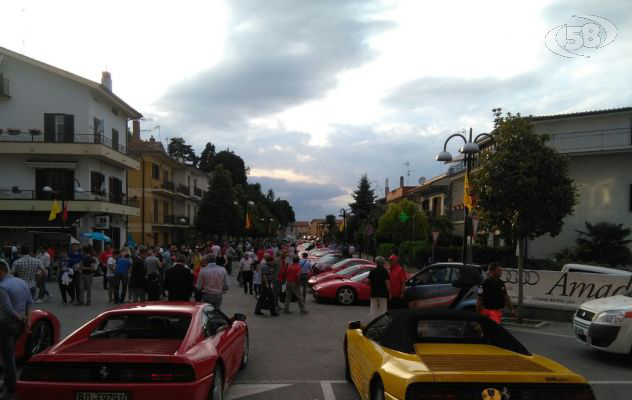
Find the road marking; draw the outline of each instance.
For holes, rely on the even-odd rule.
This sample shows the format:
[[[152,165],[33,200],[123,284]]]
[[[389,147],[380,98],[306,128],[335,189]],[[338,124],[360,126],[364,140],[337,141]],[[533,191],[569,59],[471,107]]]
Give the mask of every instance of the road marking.
[[[570,335],[566,335],[548,332],[542,332],[533,330],[519,329],[508,327],[507,330],[512,331],[530,333],[552,336],[557,337],[569,338],[573,338],[574,340],[574,336]]]
[[[323,383],[336,384],[349,383],[345,380],[238,380],[233,384],[319,384]]]
[[[632,385],[632,381],[589,381],[589,384],[594,385]]]
[[[325,400],[335,400],[335,397],[331,383],[323,381],[322,383],[321,381],[321,387],[323,391],[324,399]]]
[[[253,395],[290,386],[290,384],[232,384],[228,390],[226,398],[228,400],[234,400]]]

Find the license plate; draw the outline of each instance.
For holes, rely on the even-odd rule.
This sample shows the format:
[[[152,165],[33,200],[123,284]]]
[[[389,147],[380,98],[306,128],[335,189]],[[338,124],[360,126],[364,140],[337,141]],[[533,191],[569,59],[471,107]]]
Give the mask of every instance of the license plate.
[[[77,392],[74,400],[129,400],[130,398],[129,393],[125,392]]]

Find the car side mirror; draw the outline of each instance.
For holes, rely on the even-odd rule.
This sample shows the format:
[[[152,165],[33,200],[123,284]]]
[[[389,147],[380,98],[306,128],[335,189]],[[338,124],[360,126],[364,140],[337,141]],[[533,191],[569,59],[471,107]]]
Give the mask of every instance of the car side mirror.
[[[241,313],[235,313],[233,317],[233,320],[238,321],[246,321],[246,315]]]
[[[361,321],[355,320],[357,321],[352,321],[348,323],[348,329],[354,330],[357,329],[362,329]]]

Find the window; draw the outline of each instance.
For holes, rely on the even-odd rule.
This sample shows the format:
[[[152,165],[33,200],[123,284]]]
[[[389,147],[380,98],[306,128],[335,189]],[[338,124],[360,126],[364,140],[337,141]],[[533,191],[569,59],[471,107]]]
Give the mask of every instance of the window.
[[[114,129],[112,129],[112,147],[114,150],[118,150],[119,142],[119,134],[118,130]]]
[[[52,168],[48,169],[36,169],[35,183],[36,185],[36,195],[37,199],[51,199],[53,195],[59,200],[70,200],[74,199],[74,170],[66,169],[57,169]],[[46,185],[50,187],[56,192],[54,193],[44,192],[43,189]]]
[[[46,142],[53,143],[60,143],[65,142],[70,143],[74,142],[74,115],[69,114],[49,113],[44,113],[44,138]]]
[[[432,215],[435,217],[437,217],[441,215],[441,197],[437,196],[432,199]]]
[[[118,110],[114,107],[112,107],[112,114],[116,116],[118,116]]]
[[[212,308],[206,308],[203,313],[205,314],[208,319],[206,331],[209,336],[217,334],[221,330],[230,326],[228,318],[220,311]]]
[[[156,164],[152,163],[152,178],[158,180],[160,179],[160,167]]]
[[[416,332],[418,341],[424,341],[424,339],[470,339],[481,340],[484,336],[484,332],[482,327],[477,321],[451,320],[419,320],[417,324]]]
[[[428,199],[422,201],[422,210],[427,211],[431,210],[430,209],[430,203]]]
[[[56,142],[63,142],[65,133],[65,115],[61,114],[57,114],[56,116],[55,114],[55,134]]]
[[[95,136],[103,136],[104,132],[104,121],[95,117],[93,119],[93,132]]]
[[[100,323],[98,328],[93,331],[90,335],[90,339],[183,339],[187,332],[190,324],[191,316],[183,314],[138,314],[121,315],[114,316],[107,318]]]
[[[99,172],[95,171],[91,171],[91,177],[90,184],[91,192],[95,194],[98,193],[100,194],[105,192],[105,176]]]
[[[122,198],[123,194],[122,187],[122,180],[119,179],[114,177],[110,177],[109,179],[110,191],[110,201],[116,203],[122,203]]]
[[[415,277],[413,279],[415,285],[434,284],[446,284],[450,283],[450,275],[452,268],[446,267],[439,267],[435,268],[430,268],[424,271]]]
[[[379,342],[393,322],[393,317],[388,314],[383,314],[368,325],[365,332],[365,336],[369,338],[374,341]]]
[[[158,219],[159,209],[158,211],[159,204],[158,199],[153,199],[153,221],[154,223],[158,223]],[[157,242],[156,238],[155,241],[156,242]]]
[[[169,181],[169,171],[167,170],[163,170],[163,177],[164,181]]]

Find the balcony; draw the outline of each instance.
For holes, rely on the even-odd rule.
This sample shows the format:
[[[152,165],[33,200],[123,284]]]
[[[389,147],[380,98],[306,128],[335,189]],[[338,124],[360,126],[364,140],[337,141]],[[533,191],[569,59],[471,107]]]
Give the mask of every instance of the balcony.
[[[602,152],[620,152],[632,150],[632,128],[619,128],[615,129],[562,133],[550,135],[548,145],[563,154],[572,154]]]
[[[175,217],[174,215],[170,215],[166,214],[162,216],[163,224],[175,225]]]
[[[56,199],[59,201],[68,201],[70,209],[74,211],[93,212],[103,212],[127,215],[140,215],[139,208],[139,200],[136,196],[129,198],[127,194],[121,193],[91,192],[60,192],[55,194],[41,191],[29,190],[20,190],[15,188],[12,190],[0,190],[0,210],[33,211],[50,211],[51,207],[51,200]]]
[[[194,187],[193,192],[195,197],[201,198],[203,197],[203,193],[201,189],[196,187]]]
[[[181,194],[186,196],[190,196],[190,189],[189,187],[185,185],[179,184],[177,187],[177,192]]]
[[[184,226],[190,226],[191,224],[190,218],[187,217],[183,215],[178,215],[180,216],[176,216],[175,220],[177,225]]]
[[[0,73],[0,98],[4,98],[9,99],[11,98],[9,88],[10,90],[10,85],[9,80],[5,78]]]
[[[161,184],[161,188],[168,191],[173,192],[175,191],[175,186],[174,182],[166,180],[162,180],[164,181]]]
[[[103,135],[71,133],[60,134],[45,133],[38,129],[23,129],[0,127],[0,154],[34,154],[57,155],[83,155],[100,157],[117,163],[121,167],[126,168],[139,169],[139,161],[127,156],[127,147]]]

